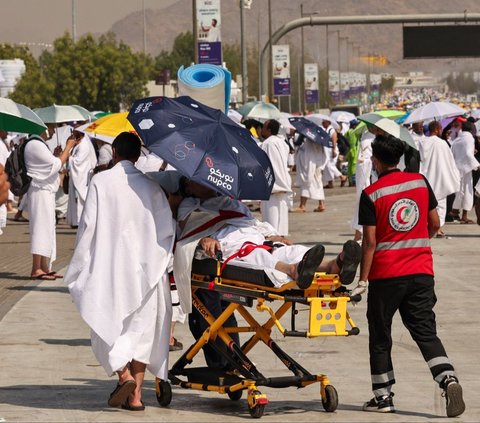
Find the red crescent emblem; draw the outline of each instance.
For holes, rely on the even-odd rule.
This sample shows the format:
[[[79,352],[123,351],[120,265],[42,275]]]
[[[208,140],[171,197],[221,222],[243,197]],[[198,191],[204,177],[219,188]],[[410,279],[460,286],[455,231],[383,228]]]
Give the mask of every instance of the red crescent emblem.
[[[407,221],[403,220],[402,215],[404,210],[408,208],[407,206],[400,207],[396,214],[397,221],[402,224],[404,225],[408,223]]]

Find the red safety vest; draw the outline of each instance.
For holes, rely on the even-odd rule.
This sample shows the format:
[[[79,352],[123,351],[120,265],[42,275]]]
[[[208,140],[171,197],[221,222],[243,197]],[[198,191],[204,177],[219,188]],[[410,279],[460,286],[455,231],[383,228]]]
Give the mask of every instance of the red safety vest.
[[[433,275],[433,263],[428,228],[429,198],[429,192],[423,176],[417,173],[406,173],[397,171],[384,176],[364,190],[374,204],[377,222],[376,229],[376,248],[368,279],[380,279],[420,274]]]

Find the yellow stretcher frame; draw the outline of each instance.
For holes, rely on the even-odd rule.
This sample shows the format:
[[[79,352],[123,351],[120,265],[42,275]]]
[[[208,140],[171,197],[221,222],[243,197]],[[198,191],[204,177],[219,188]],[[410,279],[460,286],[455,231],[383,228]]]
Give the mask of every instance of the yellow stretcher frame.
[[[351,299],[348,293],[340,292],[341,284],[338,275],[316,273],[309,288],[301,290],[294,281],[277,288],[256,285],[248,282],[227,279],[220,276],[221,261],[217,261],[217,276],[192,273],[192,303],[209,325],[202,335],[175,363],[169,373],[170,383],[189,389],[217,392],[221,394],[226,394],[233,400],[240,400],[243,390],[247,390],[248,409],[251,416],[257,419],[263,415],[268,398],[258,390],[258,386],[281,387],[295,386],[301,388],[314,383],[320,383],[320,393],[324,409],[328,412],[334,412],[338,405],[338,394],[325,374],[311,374],[280,348],[270,336],[274,326],[285,336],[305,337],[309,338],[321,336],[349,336],[358,334],[359,330],[347,310],[347,304]],[[203,346],[218,339],[227,346],[229,355],[235,357],[237,361],[232,363],[232,371],[218,376],[217,383],[208,383],[204,380],[197,381],[183,380],[179,377],[194,373],[196,367],[187,372],[185,368],[201,350]],[[258,342],[262,342],[269,347],[295,376],[266,378],[246,356]],[[195,294],[202,289],[218,292],[222,299],[231,302],[216,319]],[[156,393],[158,402],[163,406],[169,405],[171,398],[171,388],[169,383],[156,378]],[[297,304],[303,305],[309,313],[308,330],[298,331],[295,326],[295,318],[300,310],[295,309]],[[237,311],[245,320],[248,326],[224,327],[225,323]],[[256,300],[256,311],[268,313],[269,317],[265,324],[260,324],[245,307],[252,307]],[[255,334],[239,348],[229,334],[251,332]],[[279,320],[290,310],[292,314],[290,331],[286,329]],[[275,311],[269,303],[284,301]]]

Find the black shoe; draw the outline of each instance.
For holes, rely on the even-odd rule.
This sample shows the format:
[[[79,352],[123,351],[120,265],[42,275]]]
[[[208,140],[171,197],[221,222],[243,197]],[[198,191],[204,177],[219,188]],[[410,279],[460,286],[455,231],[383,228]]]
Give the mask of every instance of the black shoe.
[[[363,405],[363,411],[373,412],[388,413],[396,412],[393,403],[393,399],[394,394],[390,392],[390,395],[386,395],[378,397],[374,397]]]
[[[446,411],[448,417],[455,417],[461,415],[465,410],[465,404],[463,400],[463,393],[461,385],[458,383],[458,379],[453,376],[446,376],[440,385],[443,390],[443,395],[446,400]]]
[[[337,264],[340,269],[339,275],[341,283],[345,285],[352,283],[355,277],[359,263],[360,263],[362,255],[362,250],[360,245],[356,241],[350,240],[344,243],[343,248],[344,256],[341,261],[340,256],[337,257]]]

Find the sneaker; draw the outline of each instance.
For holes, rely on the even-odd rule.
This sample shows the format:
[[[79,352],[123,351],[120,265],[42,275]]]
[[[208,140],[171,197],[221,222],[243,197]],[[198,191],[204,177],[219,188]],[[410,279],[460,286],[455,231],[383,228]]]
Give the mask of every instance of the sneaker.
[[[465,404],[463,400],[463,393],[461,385],[458,383],[458,379],[453,376],[448,376],[442,381],[441,386],[443,389],[443,395],[446,400],[446,411],[448,417],[455,417],[461,415],[465,410]]]
[[[387,413],[396,412],[393,403],[393,399],[394,394],[390,392],[390,395],[386,395],[378,397],[374,397],[363,405],[363,411],[374,412]]]

